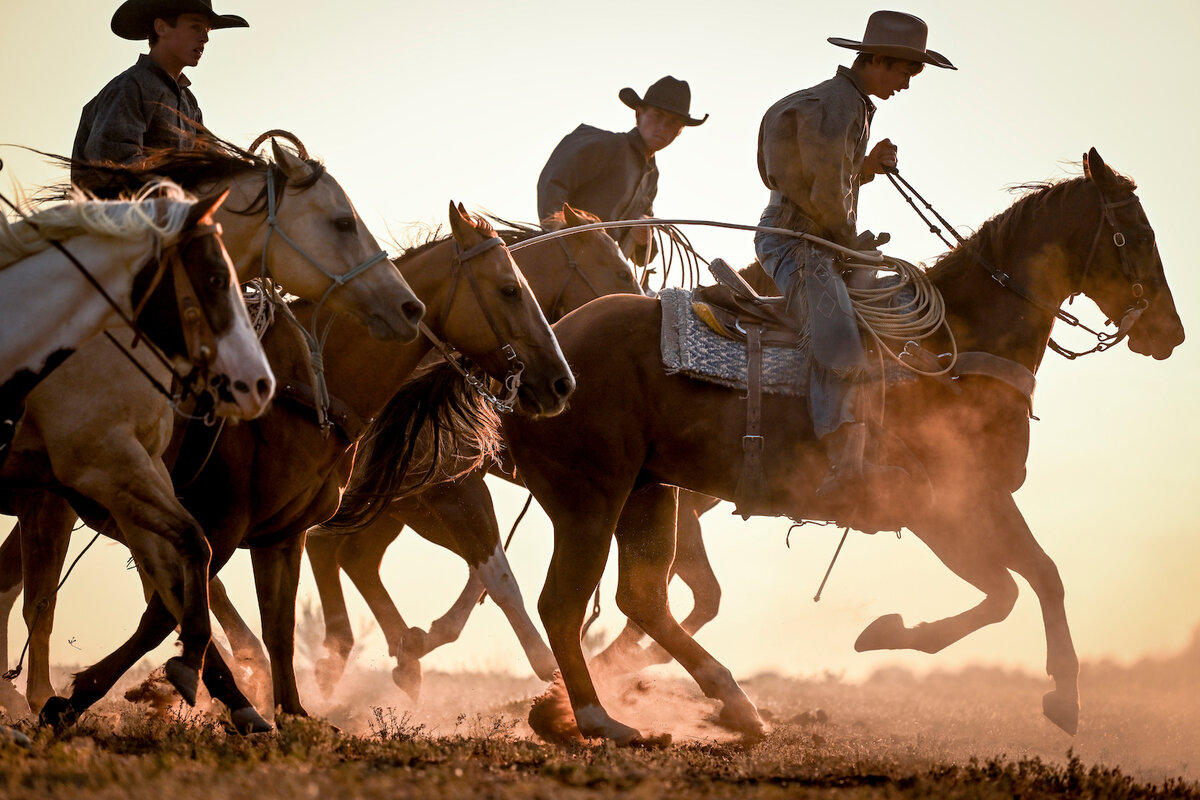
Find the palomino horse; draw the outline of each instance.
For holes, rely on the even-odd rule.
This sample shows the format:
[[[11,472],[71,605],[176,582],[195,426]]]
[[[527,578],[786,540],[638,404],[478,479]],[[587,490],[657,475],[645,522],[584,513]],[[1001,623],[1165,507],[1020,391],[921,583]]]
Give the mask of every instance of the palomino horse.
[[[126,322],[143,330],[152,343],[167,350],[176,361],[195,367],[198,375],[221,375],[218,414],[250,419],[263,411],[273,392],[274,381],[236,289],[231,266],[220,239],[220,229],[211,218],[225,196],[198,202],[170,181],[158,181],[131,202],[93,201],[76,192],[71,202],[45,208],[15,224],[0,218],[0,316],[6,321],[0,332],[0,412],[10,419],[33,387],[67,356],[103,330]]]
[[[614,531],[619,551],[618,606],[691,674],[706,695],[723,703],[722,719],[751,739],[762,734],[763,722],[728,670],[696,643],[669,614],[666,589],[674,548],[675,486],[733,500],[738,478],[746,409],[742,392],[664,372],[659,353],[661,309],[654,300],[614,295],[591,303],[558,322],[555,330],[580,382],[567,412],[552,420],[505,419],[504,432],[519,473],[554,523],[554,552],[538,606],[582,735],[630,743],[639,732],[611,717],[601,706],[578,640],[587,602],[601,575]],[[1078,663],[1065,617],[1063,585],[1053,562],[1036,542],[1011,496],[1024,480],[1029,430],[1027,396],[1008,383],[983,375],[964,375],[952,383],[926,379],[888,388],[888,426],[925,469],[936,499],[924,507],[893,509],[894,524],[910,527],[952,570],[987,595],[975,608],[942,620],[906,628],[896,615],[882,617],[862,632],[857,649],[904,648],[933,652],[1009,614],[1018,591],[1010,571],[1025,577],[1041,601],[1047,640],[1047,670],[1055,685],[1042,702],[1046,716],[1069,733],[1078,725]],[[1163,360],[1184,338],[1147,218],[1130,182],[1111,171],[1093,148],[1084,161],[1086,175],[1033,192],[987,223],[966,243],[942,259],[928,275],[945,300],[947,322],[961,350],[988,353],[1036,371],[1062,300],[1084,292],[1112,320],[1124,320],[1130,349]],[[785,396],[765,395],[761,406],[767,505],[760,512],[814,519],[828,518],[815,494],[826,464],[802,405]],[[933,353],[950,349],[944,332],[932,338]]]
[[[428,422],[438,443],[455,430],[483,455],[492,450],[497,419],[478,391],[484,388],[472,370],[470,384],[448,369],[430,373],[431,381],[416,383],[397,395],[409,374],[434,345],[429,341],[401,344],[372,341],[358,325],[340,323],[329,331],[325,352],[330,418],[336,423],[332,433],[318,424],[307,358],[291,327],[275,324],[263,340],[280,382],[277,402],[260,419],[222,431],[214,446],[210,440],[199,444],[200,460],[191,460],[186,432],[174,467],[180,497],[209,533],[214,575],[239,545],[251,548],[266,645],[274,678],[274,706],[289,714],[303,714],[292,664],[296,590],[306,530],[334,514],[363,422],[381,413],[412,428],[413,437]],[[549,326],[506,248],[485,221],[471,221],[460,208],[450,205],[451,236],[408,252],[395,263],[430,311],[424,322],[429,340],[447,340],[495,380],[515,391],[515,403],[525,414],[542,416],[560,413],[575,384]],[[176,622],[156,594],[133,637],[108,658],[76,675],[70,699],[52,698],[42,708],[42,718],[57,726],[68,722],[101,697],[128,668],[170,633]],[[224,661],[211,649],[203,665],[207,688],[233,710],[238,728],[256,730],[265,726],[235,684]],[[314,311],[309,307],[296,310],[302,321]]]
[[[323,535],[324,528],[311,530],[305,547],[319,593],[324,621],[326,656],[316,664],[320,688],[329,693],[343,673],[355,639],[341,586],[340,573],[344,569],[371,609],[397,662],[392,675],[397,685],[415,699],[419,693],[421,678],[420,658],[440,646],[456,640],[485,590],[506,615],[536,674],[549,680],[556,668],[552,655],[526,612],[524,601],[503,549],[490,494],[481,468],[456,480],[435,484],[416,494],[392,502],[377,520],[348,534]],[[633,271],[606,232],[593,230],[522,248],[513,254],[546,315],[552,322],[596,297],[619,293],[642,294]],[[468,563],[468,582],[453,606],[425,630],[407,626],[381,579],[380,566],[386,550],[407,524],[421,536],[456,553]],[[546,225],[553,230],[599,222],[593,215],[566,208]],[[534,227],[499,232],[511,246],[543,231]],[[232,626],[237,618],[226,620],[214,604],[214,611],[233,642]],[[248,630],[237,637],[252,648],[257,646]],[[246,662],[257,661],[252,649],[243,655]]]
[[[379,338],[413,339],[424,309],[364,226],[349,199],[320,163],[282,147],[271,139],[273,161],[215,139],[195,151],[156,151],[135,167],[107,167],[135,186],[149,175],[170,175],[187,186],[230,190],[230,198],[216,215],[241,282],[266,274],[290,292],[357,317]],[[22,487],[59,487],[93,516],[111,514],[127,538],[160,537],[205,541],[195,519],[179,504],[161,457],[169,441],[174,416],[168,401],[140,374],[143,369],[161,383],[170,379],[135,351],[136,366],[106,341],[96,341],[72,357],[28,397],[22,428],[12,446],[12,455],[0,476],[0,486],[15,481]],[[41,488],[5,491],[4,505],[18,517],[27,549],[23,569],[62,562],[75,514],[62,498]],[[170,677],[186,698],[194,692],[210,632],[206,590],[189,588],[188,622],[181,627],[182,655],[168,664]],[[53,612],[53,593],[33,601],[27,593],[25,611],[32,641],[28,699],[35,711],[52,692],[47,665],[36,663],[47,652]],[[182,565],[166,550],[147,569],[176,572],[179,584],[207,583],[203,563]],[[184,567],[191,578],[177,574]]]

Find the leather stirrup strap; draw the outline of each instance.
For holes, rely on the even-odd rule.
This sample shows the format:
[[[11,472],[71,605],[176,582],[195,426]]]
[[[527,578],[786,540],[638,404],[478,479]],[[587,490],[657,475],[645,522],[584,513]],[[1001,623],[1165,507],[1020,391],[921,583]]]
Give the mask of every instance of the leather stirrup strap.
[[[741,473],[735,491],[735,504],[739,515],[747,520],[757,509],[761,511],[767,497],[766,479],[763,461],[763,449],[764,441],[761,428],[762,384],[762,326],[756,323],[746,323],[747,373],[747,397],[746,432],[743,438],[743,461]]]

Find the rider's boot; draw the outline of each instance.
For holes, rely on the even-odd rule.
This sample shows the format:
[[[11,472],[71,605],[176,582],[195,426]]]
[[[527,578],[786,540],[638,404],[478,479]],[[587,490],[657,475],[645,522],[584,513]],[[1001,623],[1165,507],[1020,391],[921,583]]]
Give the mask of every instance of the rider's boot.
[[[823,439],[830,464],[829,471],[816,493],[825,512],[834,519],[866,532],[899,528],[915,509],[923,506],[927,490],[903,468],[876,464],[867,458],[868,432],[866,423],[852,422],[844,424]]]

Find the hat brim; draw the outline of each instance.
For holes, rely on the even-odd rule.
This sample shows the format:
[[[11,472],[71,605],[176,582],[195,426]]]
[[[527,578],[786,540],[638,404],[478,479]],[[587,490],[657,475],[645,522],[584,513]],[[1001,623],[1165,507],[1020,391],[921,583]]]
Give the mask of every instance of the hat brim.
[[[863,53],[883,55],[927,63],[941,68],[958,70],[947,58],[933,50],[924,51],[900,45],[872,45],[861,42],[831,36],[827,41],[836,46],[854,50]]]
[[[690,127],[701,125],[708,119],[709,115],[705,114],[704,118],[696,119],[686,113],[682,113],[677,109],[667,107],[653,103],[647,103],[633,88],[627,87],[619,91],[619,99],[630,108],[636,109],[645,106],[655,107],[684,119],[683,125]]]
[[[230,14],[215,14],[211,8],[198,0],[126,0],[115,12],[110,25],[112,32],[122,38],[129,40],[144,40],[149,38],[154,19],[164,18],[186,13],[194,13],[208,17],[212,30],[240,27],[249,27],[249,23],[241,16]]]

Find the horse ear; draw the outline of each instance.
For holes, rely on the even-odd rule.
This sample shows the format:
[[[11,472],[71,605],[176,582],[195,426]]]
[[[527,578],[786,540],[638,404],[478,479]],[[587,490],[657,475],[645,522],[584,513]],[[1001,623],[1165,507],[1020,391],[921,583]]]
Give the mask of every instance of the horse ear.
[[[292,181],[301,181],[310,176],[311,166],[289,150],[279,146],[276,140],[272,137],[271,146],[274,160]]]
[[[575,227],[585,224],[584,220],[579,217],[574,208],[564,202],[562,210],[564,219],[566,223],[566,227]]]
[[[461,203],[457,204],[453,201],[449,202],[449,217],[452,234],[460,245],[467,245],[469,240],[469,233],[476,230],[465,208]]]
[[[227,188],[219,194],[201,198],[195,203],[188,213],[187,222],[188,227],[203,223],[204,224],[211,222],[211,218],[227,198],[231,190]]]
[[[1102,158],[1094,146],[1084,156],[1083,160],[1084,166],[1084,174],[1089,180],[1102,186],[1115,182],[1115,175]]]

